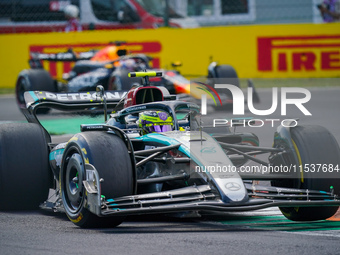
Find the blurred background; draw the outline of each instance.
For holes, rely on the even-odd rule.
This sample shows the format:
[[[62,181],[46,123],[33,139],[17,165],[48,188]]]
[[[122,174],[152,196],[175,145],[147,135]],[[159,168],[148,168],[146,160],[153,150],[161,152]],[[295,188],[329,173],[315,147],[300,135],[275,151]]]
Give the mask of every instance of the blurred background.
[[[288,0],[284,1],[276,0],[70,0],[66,1],[36,0],[0,0],[0,25],[1,33],[35,32],[59,31],[62,27],[65,20],[63,9],[70,4],[77,6],[79,10],[79,19],[84,29],[123,28],[131,27],[140,28],[147,28],[163,26],[185,27],[208,26],[220,26],[240,24],[265,24],[312,23],[318,23],[323,21],[317,6],[323,2],[322,0]],[[339,11],[339,1],[335,0],[337,11]],[[164,18],[164,22],[160,22],[158,18]]]
[[[214,61],[219,63],[232,65],[241,79],[262,79],[261,84],[272,87],[274,78],[276,84],[287,84],[279,79],[295,78],[314,79],[305,81],[313,87],[321,84],[314,78],[338,78],[340,74],[340,0],[160,0],[0,0],[0,72],[2,76],[0,88],[14,89],[18,74],[24,69],[29,68],[28,62],[32,52],[52,54],[72,49],[75,53],[100,49],[117,40],[126,41],[130,53],[145,53],[153,57],[152,66],[156,68],[164,68],[169,69],[174,61],[181,61],[181,66],[177,69],[188,78],[207,75],[207,66]],[[62,79],[63,74],[69,72],[74,65],[72,61],[61,63],[42,61],[43,68],[50,72],[53,78]],[[338,85],[338,80],[322,80],[321,85],[329,84]],[[67,6],[76,7],[66,12]]]

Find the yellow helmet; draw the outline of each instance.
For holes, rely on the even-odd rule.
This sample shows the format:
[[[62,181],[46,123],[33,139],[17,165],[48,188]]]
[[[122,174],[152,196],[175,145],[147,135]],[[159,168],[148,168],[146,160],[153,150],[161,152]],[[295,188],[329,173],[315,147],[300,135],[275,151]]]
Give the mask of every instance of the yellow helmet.
[[[139,127],[143,130],[143,133],[161,132],[165,132],[172,131],[174,127],[173,120],[173,119],[168,113],[161,111],[146,111],[139,114],[139,118],[138,123]]]

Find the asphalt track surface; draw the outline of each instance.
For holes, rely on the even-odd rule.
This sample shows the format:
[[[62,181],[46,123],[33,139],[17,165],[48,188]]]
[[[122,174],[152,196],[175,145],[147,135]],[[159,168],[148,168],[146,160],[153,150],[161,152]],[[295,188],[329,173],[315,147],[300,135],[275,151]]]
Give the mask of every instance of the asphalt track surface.
[[[131,217],[118,227],[110,229],[95,229],[89,230],[81,229],[72,224],[64,215],[40,211],[16,212],[0,212],[0,254],[141,254],[286,254],[339,254],[340,230],[340,223],[339,218],[333,218],[334,221],[302,222],[292,222],[285,219],[277,208],[271,208],[254,212],[204,216],[197,219],[180,219],[163,216]],[[299,124],[315,124],[324,126],[329,129],[340,144],[340,99],[340,88],[327,88],[323,89],[311,88],[312,98],[305,106],[311,112],[313,116],[305,116],[294,106],[287,108],[289,115],[281,117],[279,109],[271,116],[260,118],[300,118]],[[25,120],[17,108],[13,96],[0,96],[0,122],[9,121],[21,121]],[[274,132],[276,128],[267,123],[262,128],[240,128],[239,131],[254,132],[259,136],[262,146],[271,146]],[[271,104],[271,90],[260,90],[261,104],[255,106],[259,109],[268,109]],[[213,114],[212,118],[230,118],[230,113],[218,112]],[[63,137],[52,137],[56,142],[67,138]],[[246,112],[247,116],[251,116],[250,112]]]

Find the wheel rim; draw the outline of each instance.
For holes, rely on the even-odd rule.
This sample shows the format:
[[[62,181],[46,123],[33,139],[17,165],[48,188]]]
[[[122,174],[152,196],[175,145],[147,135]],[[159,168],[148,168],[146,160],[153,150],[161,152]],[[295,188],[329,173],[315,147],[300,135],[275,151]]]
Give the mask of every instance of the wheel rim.
[[[24,94],[27,90],[28,85],[26,79],[22,77],[20,77],[17,83],[16,89],[16,93],[17,101],[20,106],[24,106],[25,103]]]
[[[65,171],[65,175],[63,179],[63,190],[64,206],[67,211],[72,214],[77,213],[82,208],[84,201],[84,188],[82,182],[84,179],[84,166],[82,156],[78,152],[74,152],[69,154],[70,156],[65,158],[67,162]]]

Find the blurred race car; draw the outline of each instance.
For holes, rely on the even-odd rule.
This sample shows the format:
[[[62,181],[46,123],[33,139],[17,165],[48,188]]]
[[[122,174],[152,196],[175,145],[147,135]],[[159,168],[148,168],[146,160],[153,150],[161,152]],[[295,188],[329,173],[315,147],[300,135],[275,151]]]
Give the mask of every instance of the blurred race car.
[[[101,85],[96,92],[56,93],[37,91],[24,93],[28,108],[23,111],[29,123],[10,123],[0,125],[0,184],[0,209],[23,209],[34,208],[40,204],[41,208],[65,213],[72,222],[81,227],[113,227],[119,225],[127,215],[184,213],[227,212],[248,211],[278,206],[288,220],[307,221],[326,219],[334,214],[340,205],[339,192],[340,150],[335,138],[325,128],[318,126],[278,126],[272,147],[260,147],[256,134],[236,132],[224,127],[224,133],[210,135],[202,130],[199,116],[201,111],[198,105],[177,100],[163,87],[149,86],[146,77],[160,77],[161,73],[155,72],[129,73],[133,77],[145,77],[145,83],[141,86],[135,86],[127,93],[105,92]],[[51,107],[67,111],[98,109],[110,109],[114,110],[109,120],[102,124],[82,125],[80,132],[67,141],[57,144],[52,143],[50,136],[37,119],[36,110]],[[280,171],[241,171],[248,161],[259,163],[268,169],[284,169]],[[254,180],[269,180],[273,186],[260,186]],[[267,162],[255,156],[269,153]],[[312,170],[320,164],[319,171]]]
[[[19,73],[16,83],[16,97],[17,103],[20,109],[25,108],[24,92],[27,91],[41,90],[55,92],[68,92],[95,91],[97,85],[101,85],[107,90],[124,91],[128,91],[133,84],[141,84],[141,78],[128,79],[128,72],[146,70],[151,70],[149,63],[153,58],[144,54],[130,54],[124,42],[115,42],[110,45],[98,51],[92,51],[77,53],[70,49],[68,52],[54,54],[32,53],[29,62],[31,68],[23,71]],[[173,63],[174,70],[158,70],[163,72],[163,77],[153,77],[150,81],[156,86],[163,86],[168,89],[171,94],[181,94],[193,96],[199,99],[201,94],[190,91],[190,81],[182,76],[176,69],[181,63]],[[75,65],[69,73],[63,74],[63,80],[59,81],[52,78],[49,72],[43,69],[42,60],[53,61],[76,61]],[[239,86],[239,81],[236,72],[232,66],[228,65],[218,65],[215,61],[208,66],[208,78],[230,78],[233,85]],[[230,98],[227,98],[225,103],[230,103]]]

